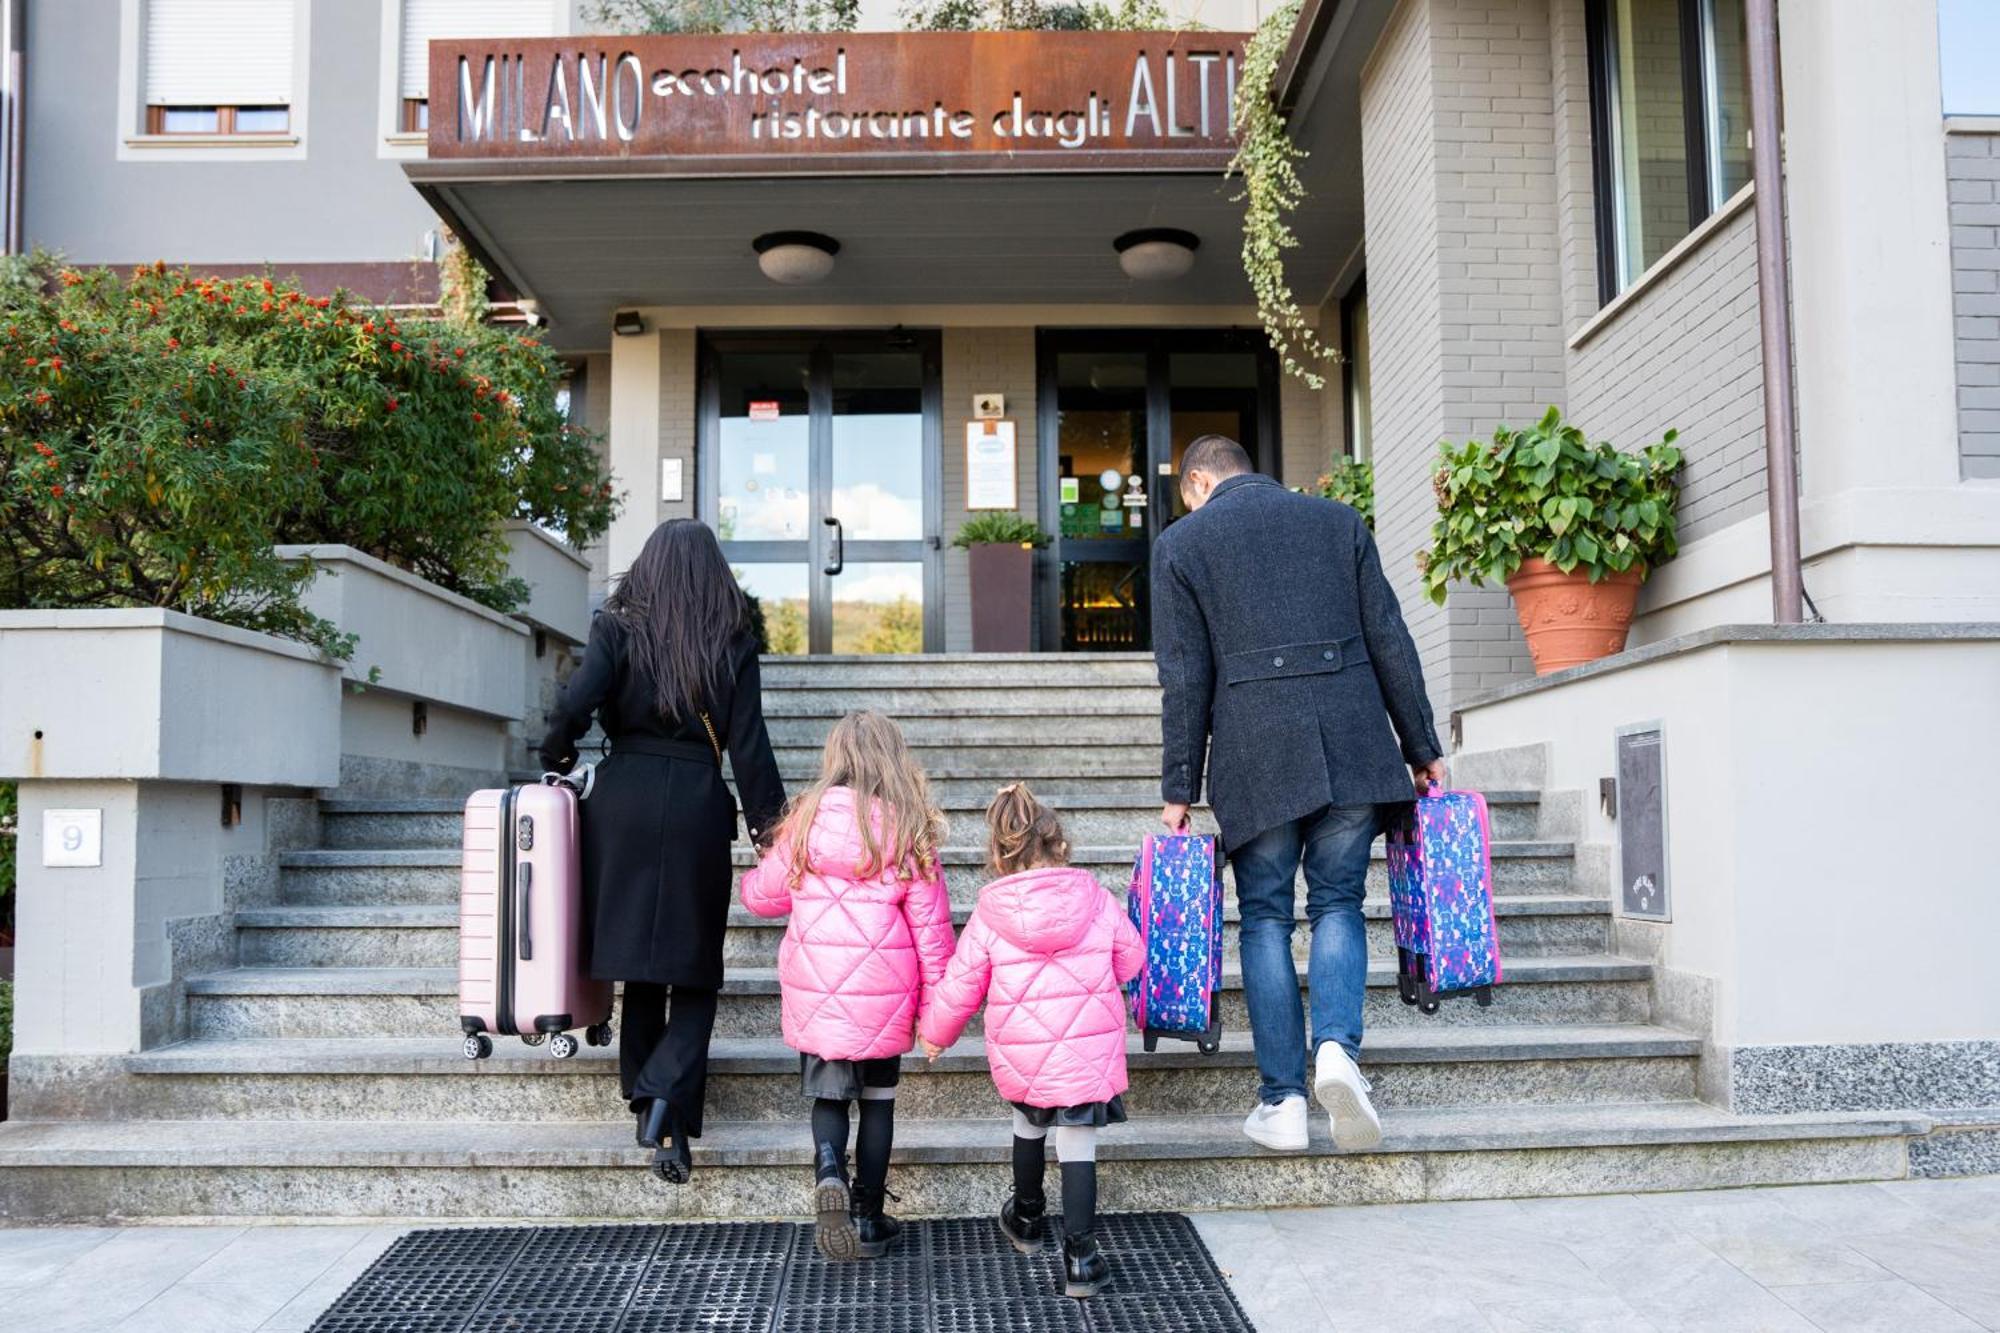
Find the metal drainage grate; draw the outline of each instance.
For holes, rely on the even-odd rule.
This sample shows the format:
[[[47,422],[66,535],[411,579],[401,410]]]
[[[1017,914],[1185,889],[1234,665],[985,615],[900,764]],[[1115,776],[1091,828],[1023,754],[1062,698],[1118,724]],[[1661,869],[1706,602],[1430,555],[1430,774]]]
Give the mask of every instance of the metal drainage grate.
[[[1254,1333],[1191,1222],[1180,1214],[1113,1214],[1102,1217],[1098,1234],[1113,1267],[1113,1285],[1089,1302],[1061,1297],[1060,1218],[1052,1218],[1051,1243],[1031,1259],[1015,1254],[989,1217],[909,1222],[891,1254],[879,1260],[832,1264],[815,1253],[809,1225],[779,1222],[439,1229],[404,1235],[314,1323],[312,1333],[1128,1333]]]

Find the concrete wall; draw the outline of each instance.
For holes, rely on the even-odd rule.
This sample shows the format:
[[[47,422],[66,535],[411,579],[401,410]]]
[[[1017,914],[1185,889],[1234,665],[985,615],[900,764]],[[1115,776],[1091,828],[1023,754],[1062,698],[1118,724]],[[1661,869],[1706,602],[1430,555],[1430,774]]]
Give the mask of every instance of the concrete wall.
[[[437,219],[405,181],[397,161],[380,155],[381,0],[298,0],[311,8],[304,153],[293,160],[271,160],[268,150],[251,148],[219,161],[213,149],[147,148],[145,160],[119,160],[130,128],[122,123],[119,93],[123,23],[120,0],[68,0],[34,5],[29,24],[24,222],[27,239],[81,262],[134,263],[158,258],[203,263],[412,261]]]
[[[2000,124],[1991,129],[1949,133],[1945,143],[1951,231],[1958,399],[1959,447],[1964,478],[2000,479]]]
[[[1613,772],[1615,729],[1624,724],[1659,721],[1664,733],[1671,924],[1660,928],[1660,964],[1671,974],[1707,980],[1714,995],[1715,1040],[1734,1054],[1738,1072],[1765,1067],[1765,1048],[2000,1040],[2000,996],[1994,995],[1986,941],[2000,928],[2000,903],[1980,840],[1950,836],[1938,784],[1920,776],[1935,769],[1937,701],[1950,700],[1953,733],[1979,751],[2000,736],[2000,639],[1971,627],[1963,638],[1860,625],[1787,631],[1745,626],[1658,647],[1654,659],[1467,708],[1461,716],[1466,754],[1545,745],[1549,788],[1595,793],[1598,778]],[[1584,842],[1616,844],[1617,830],[1591,799],[1584,801]],[[1913,1067],[1895,1105],[1944,1105],[1932,1100]],[[1581,886],[1617,895],[1615,858],[1607,881]],[[1795,1089],[1802,1098],[1827,1091],[1809,1084]]]
[[[1015,424],[1019,513],[1039,522],[1039,425],[1035,329],[1026,327],[976,329],[948,328],[942,332],[942,460],[941,532],[944,542],[945,651],[968,652],[972,647],[969,553],[948,545],[959,528],[973,515],[966,510],[965,433],[974,394],[996,391],[1006,394],[1007,416]]]

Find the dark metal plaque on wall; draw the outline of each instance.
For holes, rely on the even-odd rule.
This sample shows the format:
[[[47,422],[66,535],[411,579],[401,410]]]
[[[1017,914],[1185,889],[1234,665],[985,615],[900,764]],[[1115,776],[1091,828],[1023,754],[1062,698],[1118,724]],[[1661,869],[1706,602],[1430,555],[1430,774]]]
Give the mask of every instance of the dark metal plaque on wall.
[[[1624,916],[1665,921],[1671,919],[1667,854],[1668,849],[1663,736],[1659,723],[1646,723],[1619,729],[1616,742],[1617,814],[1621,876],[1621,912]]]

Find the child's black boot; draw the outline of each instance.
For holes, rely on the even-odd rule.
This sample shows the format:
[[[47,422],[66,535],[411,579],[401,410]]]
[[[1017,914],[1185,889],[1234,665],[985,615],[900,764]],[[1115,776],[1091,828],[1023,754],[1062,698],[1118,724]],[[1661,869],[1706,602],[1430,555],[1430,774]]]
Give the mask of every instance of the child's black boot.
[[[901,1230],[901,1221],[885,1213],[886,1187],[856,1184],[851,1191],[851,1211],[859,1258],[878,1258],[886,1253]]]
[[[1074,1298],[1087,1298],[1095,1295],[1111,1282],[1108,1261],[1099,1247],[1093,1233],[1066,1236],[1064,1242],[1065,1276],[1064,1295]]]
[[[814,1243],[821,1254],[831,1260],[843,1261],[855,1259],[859,1253],[858,1238],[851,1214],[851,1204],[844,1155],[830,1143],[821,1142],[816,1149],[814,1198],[816,1219]]]
[[[1001,1206],[998,1217],[1000,1229],[1017,1251],[1024,1255],[1034,1255],[1042,1249],[1047,1235],[1046,1200],[1043,1194],[1027,1195],[1016,1189]]]

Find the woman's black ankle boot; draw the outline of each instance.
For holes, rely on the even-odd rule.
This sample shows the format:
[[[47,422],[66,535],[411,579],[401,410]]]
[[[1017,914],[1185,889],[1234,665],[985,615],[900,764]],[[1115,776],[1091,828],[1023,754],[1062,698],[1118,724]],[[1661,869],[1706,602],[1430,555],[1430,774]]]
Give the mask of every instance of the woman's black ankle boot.
[[[1002,1204],[998,1217],[1000,1229],[1017,1251],[1024,1255],[1034,1255],[1042,1249],[1047,1236],[1046,1199],[1044,1195],[1027,1196],[1017,1190]]]
[[[684,1184],[691,1178],[692,1168],[691,1142],[678,1117],[667,1110],[663,1112],[666,1123],[662,1128],[663,1136],[655,1149],[651,1168],[656,1177],[669,1183]],[[671,1132],[671,1144],[663,1135]],[[664,1101],[655,1103],[664,1107]]]
[[[1095,1295],[1111,1282],[1109,1265],[1092,1233],[1066,1236],[1064,1243],[1065,1275],[1064,1295],[1074,1298],[1087,1298]]]
[[[658,1150],[667,1131],[668,1105],[663,1099],[642,1099],[636,1114],[637,1125],[636,1140],[640,1147]]]
[[[852,1260],[859,1256],[858,1239],[852,1216],[852,1202],[846,1178],[844,1154],[832,1144],[822,1142],[816,1145],[814,1176],[815,1246],[824,1257],[838,1261]]]
[[[857,1185],[851,1190],[851,1210],[859,1255],[863,1258],[879,1258],[887,1252],[901,1229],[901,1221],[885,1213],[886,1187]]]

